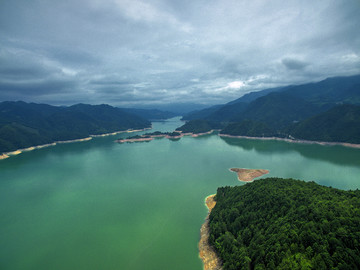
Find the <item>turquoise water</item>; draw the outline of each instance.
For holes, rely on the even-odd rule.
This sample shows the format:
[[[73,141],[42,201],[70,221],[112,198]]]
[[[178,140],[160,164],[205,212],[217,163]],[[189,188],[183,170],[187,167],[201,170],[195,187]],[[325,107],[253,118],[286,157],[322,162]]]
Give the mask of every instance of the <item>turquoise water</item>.
[[[113,139],[130,136],[127,133],[78,143],[65,144],[21,154],[0,162],[0,269],[148,269],[202,269],[202,264],[198,256],[199,231],[207,212],[203,202],[205,197],[216,192],[217,187],[228,185],[243,185],[228,169],[232,167],[259,168],[271,170],[269,176],[289,177],[317,182],[324,185],[345,189],[355,189],[360,187],[360,150],[336,146],[303,145],[272,141],[263,141],[221,138],[215,135],[195,138],[185,137],[179,140],[157,139],[150,142],[127,144],[116,144]],[[154,123],[154,130],[171,131],[182,124],[177,118],[170,121]]]

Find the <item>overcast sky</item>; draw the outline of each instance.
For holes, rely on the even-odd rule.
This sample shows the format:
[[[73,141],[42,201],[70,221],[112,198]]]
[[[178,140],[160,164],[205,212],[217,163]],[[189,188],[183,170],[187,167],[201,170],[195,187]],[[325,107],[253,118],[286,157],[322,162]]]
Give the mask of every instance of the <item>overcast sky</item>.
[[[360,0],[286,0],[146,0],[0,0],[0,100],[20,100],[61,105],[68,105],[81,102],[93,104],[106,103],[117,106],[136,106],[142,104],[193,102],[207,104],[217,104],[230,101],[248,92],[282,85],[295,84],[321,80],[327,77],[360,74]]]

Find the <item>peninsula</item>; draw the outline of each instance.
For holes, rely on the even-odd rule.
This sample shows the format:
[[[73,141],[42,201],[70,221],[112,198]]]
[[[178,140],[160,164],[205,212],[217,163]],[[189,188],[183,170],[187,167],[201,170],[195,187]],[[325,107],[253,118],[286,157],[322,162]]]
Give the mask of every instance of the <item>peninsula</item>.
[[[259,177],[265,174],[268,174],[269,172],[268,170],[262,169],[253,169],[235,168],[230,168],[230,171],[235,172],[237,173],[238,179],[239,181],[246,182],[252,182],[254,179]]]

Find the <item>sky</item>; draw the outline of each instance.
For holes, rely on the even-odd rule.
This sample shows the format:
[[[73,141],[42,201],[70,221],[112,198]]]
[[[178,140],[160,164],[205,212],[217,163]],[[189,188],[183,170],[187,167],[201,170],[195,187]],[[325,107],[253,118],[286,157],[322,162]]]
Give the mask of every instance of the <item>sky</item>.
[[[151,105],[179,103],[221,104],[240,97],[246,93],[267,88],[318,81],[330,77],[360,74],[360,0],[287,0],[146,0],[0,0],[0,101],[13,100],[60,105],[80,103],[98,104],[105,103],[115,106],[132,107]]]

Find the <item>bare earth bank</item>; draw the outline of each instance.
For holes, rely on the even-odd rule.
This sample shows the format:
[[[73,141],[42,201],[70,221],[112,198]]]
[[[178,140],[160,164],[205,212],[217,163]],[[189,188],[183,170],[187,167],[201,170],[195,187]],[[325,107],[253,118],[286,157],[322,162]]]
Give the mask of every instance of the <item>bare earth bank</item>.
[[[216,201],[214,200],[215,194],[207,197],[206,197],[205,201],[207,208],[208,206],[209,211],[204,223],[201,227],[200,232],[199,250],[199,255],[203,262],[205,270],[220,270],[222,269],[221,264],[221,262],[214,250],[209,244],[208,242],[209,236],[209,216],[211,211],[214,207],[216,205]]]

